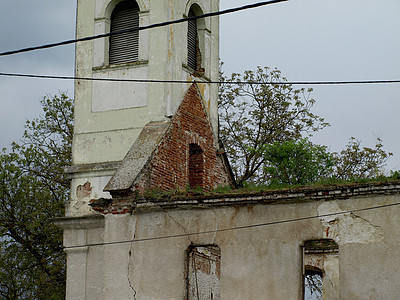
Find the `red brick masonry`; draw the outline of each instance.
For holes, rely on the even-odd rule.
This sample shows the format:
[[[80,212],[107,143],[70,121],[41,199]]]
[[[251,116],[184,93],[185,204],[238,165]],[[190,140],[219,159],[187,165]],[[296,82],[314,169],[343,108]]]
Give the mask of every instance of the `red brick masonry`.
[[[198,186],[207,191],[212,190],[219,186],[231,184],[228,173],[221,157],[217,154],[218,144],[214,137],[208,117],[202,100],[196,84],[192,84],[185,96],[176,114],[173,118],[169,128],[153,155],[146,169],[134,184],[134,189],[140,192],[147,190],[156,190],[167,191],[179,189],[184,190],[188,187],[194,187]]]

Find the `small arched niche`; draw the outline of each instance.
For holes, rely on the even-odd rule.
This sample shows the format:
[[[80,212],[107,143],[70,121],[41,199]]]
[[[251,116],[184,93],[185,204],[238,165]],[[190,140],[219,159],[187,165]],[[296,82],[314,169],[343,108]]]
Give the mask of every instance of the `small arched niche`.
[[[203,188],[204,184],[204,165],[203,150],[198,144],[192,143],[189,146],[189,184],[190,188]]]

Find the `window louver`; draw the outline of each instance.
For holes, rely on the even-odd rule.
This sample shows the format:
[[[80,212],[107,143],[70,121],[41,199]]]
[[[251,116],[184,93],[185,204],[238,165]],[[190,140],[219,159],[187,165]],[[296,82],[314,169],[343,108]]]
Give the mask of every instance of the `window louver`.
[[[197,69],[197,21],[195,20],[189,20],[188,23],[188,35],[187,39],[188,45],[188,66],[191,68],[196,71]],[[193,12],[191,10],[189,13],[189,18],[195,16]]]
[[[118,64],[134,62],[138,60],[139,46],[139,31],[138,31],[114,35],[110,37],[109,60],[109,64]],[[128,1],[126,0],[116,6],[111,17],[111,32],[123,30],[131,28],[139,27],[139,7],[135,1]]]

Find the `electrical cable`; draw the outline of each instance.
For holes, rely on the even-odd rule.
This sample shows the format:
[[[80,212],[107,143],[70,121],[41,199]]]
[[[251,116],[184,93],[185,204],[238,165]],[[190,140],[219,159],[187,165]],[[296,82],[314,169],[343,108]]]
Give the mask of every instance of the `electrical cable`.
[[[106,78],[79,77],[71,76],[64,76],[42,75],[29,74],[7,73],[0,73],[0,76],[33,78],[46,79],[71,80],[95,81],[118,82],[148,83],[164,83],[187,84],[194,83],[221,84],[240,84],[249,85],[253,84],[258,85],[338,85],[361,84],[389,84],[400,83],[400,80],[377,80],[355,81],[301,81],[273,82],[251,81],[206,81],[184,80],[168,80],[146,79],[128,79]]]
[[[196,16],[139,27],[97,35],[54,43],[8,51],[0,53],[0,56],[5,56],[37,50],[44,49],[98,39],[129,32],[139,31],[187,22],[193,20],[209,17],[222,15],[282,2],[285,2],[289,0],[273,0],[271,1],[265,1],[225,10]],[[115,245],[120,244],[158,240],[199,235],[262,227],[290,223],[353,213],[398,206],[400,203],[394,203],[385,205],[370,207],[366,208],[327,214],[269,222],[228,228],[205,231],[198,232],[146,238],[104,243],[93,243],[84,245],[70,246],[64,247],[64,249],[72,249],[93,246]],[[91,81],[128,82],[151,83],[193,83],[197,81],[163,80],[139,79],[122,79],[100,78],[77,77],[71,76],[59,76],[24,74],[4,73],[0,73],[0,76],[37,78],[48,79],[83,80]],[[282,85],[286,84],[295,85],[334,85],[357,84],[383,84],[400,83],[400,80],[370,80],[366,81],[327,81],[305,82],[298,81],[292,82],[249,82],[207,81],[203,83],[224,84],[253,84]]]
[[[51,48],[64,45],[73,44],[78,42],[87,41],[108,37],[129,32],[141,31],[144,30],[182,23],[192,20],[228,14],[249,9],[256,8],[276,3],[290,1],[288,0],[272,0],[268,1],[264,1],[243,6],[205,14],[197,16],[184,18],[176,20],[169,21],[138,27],[123,30],[97,35],[81,38],[69,40],[48,44],[20,49],[16,50],[8,51],[0,53],[0,56],[5,56],[42,49]]]
[[[187,233],[171,235],[145,238],[129,240],[112,242],[98,243],[92,243],[83,245],[69,246],[64,247],[64,250],[69,249],[86,248],[84,247],[99,246],[114,245],[130,243],[137,242],[142,242],[174,238],[194,236],[194,235],[215,234],[215,233],[246,229],[276,225],[296,222],[309,220],[329,217],[367,211],[398,206],[400,206],[400,201],[395,203],[370,207],[348,211],[337,212],[305,217],[263,223],[220,229],[210,230],[192,233]]]

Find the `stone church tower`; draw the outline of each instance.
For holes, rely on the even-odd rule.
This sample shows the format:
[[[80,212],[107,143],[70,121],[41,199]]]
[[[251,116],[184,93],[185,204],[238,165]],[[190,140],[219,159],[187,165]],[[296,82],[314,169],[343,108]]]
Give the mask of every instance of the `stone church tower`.
[[[144,150],[137,145],[139,135],[146,135],[144,127],[155,122],[166,129],[178,110],[190,87],[190,83],[122,82],[104,81],[88,81],[76,80],[75,85],[75,131],[73,145],[73,165],[68,171],[72,179],[71,200],[67,210],[67,216],[77,216],[91,213],[88,202],[101,198],[111,198],[110,191],[118,191],[121,182],[115,183],[115,175],[129,173],[130,169],[125,166],[120,170],[124,158],[129,153],[143,151],[133,155],[151,157],[153,148]],[[209,82],[218,80],[219,58],[219,17],[191,21],[179,24],[117,35],[88,42],[78,43],[76,47],[76,76],[93,78],[180,81],[196,81],[196,95],[200,99],[212,133],[214,150],[218,153],[218,115],[217,108],[218,86]],[[77,38],[101,34],[198,15],[219,10],[219,0],[78,0],[77,9]],[[189,141],[188,149],[180,149],[188,155],[198,152],[194,141]],[[185,183],[179,183],[175,188],[183,188]],[[204,186],[207,190],[215,186]],[[125,189],[133,188],[129,184]],[[113,176],[114,182],[109,182]]]

